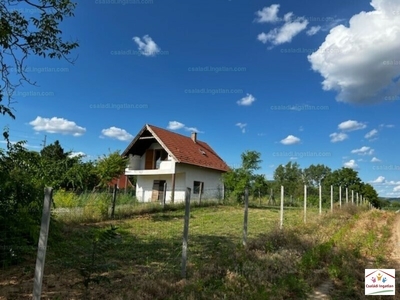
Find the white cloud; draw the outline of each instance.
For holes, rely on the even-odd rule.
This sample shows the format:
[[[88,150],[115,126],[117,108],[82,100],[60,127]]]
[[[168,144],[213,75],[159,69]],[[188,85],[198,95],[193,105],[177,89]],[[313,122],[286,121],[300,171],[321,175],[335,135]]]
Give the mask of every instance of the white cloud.
[[[236,126],[237,126],[241,129],[242,133],[245,133],[246,131],[245,127],[248,125],[245,123],[237,123]]]
[[[374,149],[372,149],[369,147],[364,146],[359,149],[355,149],[351,151],[351,153],[361,155],[372,155],[374,151]]]
[[[375,10],[368,12],[361,12],[350,19],[349,26],[339,25],[330,30],[324,41],[317,51],[307,57],[313,70],[320,73],[324,79],[322,85],[324,90],[337,92],[337,101],[360,104],[375,103],[393,99],[400,93],[399,77],[400,73],[400,64],[392,63],[398,56],[400,33],[400,14],[393,13],[400,10],[400,2],[396,0],[372,0],[371,4]]]
[[[393,192],[399,192],[400,190],[400,185],[398,186],[396,186],[393,190]]]
[[[133,139],[133,136],[123,129],[115,127],[110,127],[110,128],[102,130],[102,136],[100,137],[107,137],[115,139],[122,141],[128,141]]]
[[[381,162],[381,160],[375,157],[374,156],[371,160],[371,162]]]
[[[351,131],[360,130],[366,128],[366,124],[356,121],[352,120],[348,120],[348,121],[343,122],[338,125],[338,127],[340,130],[347,131]]]
[[[370,139],[374,137],[378,134],[378,130],[374,129],[372,130],[365,135],[366,140],[367,139]]]
[[[70,153],[69,157],[73,158],[74,157],[81,156],[83,157],[88,156],[83,152],[73,152],[71,153]]]
[[[66,120],[66,119],[54,117],[50,119],[51,118],[43,118],[38,116],[37,118],[29,123],[35,131],[44,131],[50,133],[58,133],[66,135],[81,136],[86,132],[86,128],[78,126],[75,122]]]
[[[348,139],[348,135],[344,133],[333,133],[329,135],[331,139],[331,142],[334,143],[343,141],[347,139]]]
[[[185,127],[184,129],[187,131],[199,133],[204,133],[204,132],[199,130],[195,127]]]
[[[199,133],[204,133],[204,132],[199,130],[195,127],[189,127],[182,123],[177,121],[169,121],[169,123],[167,127],[167,129],[172,130],[178,130],[183,128],[184,129],[187,131],[189,131]]]
[[[278,45],[291,42],[294,37],[304,30],[305,30],[309,23],[304,17],[295,17],[292,12],[286,13],[282,20],[277,16],[279,9],[279,5],[275,4],[268,7],[266,7],[261,11],[256,12],[258,19],[255,20],[260,23],[272,23],[280,21],[284,22],[282,26],[274,28],[267,33],[262,32],[256,37],[259,41],[265,44],[269,42],[273,45]],[[271,49],[272,47],[268,48]]]
[[[142,55],[147,56],[154,56],[160,52],[160,48],[157,45],[152,39],[152,38],[147,35],[146,34],[143,38],[143,42],[140,37],[133,37],[134,42],[138,45],[138,49]]]
[[[256,99],[253,95],[249,94],[246,95],[246,96],[237,101],[237,104],[243,106],[250,106]]]
[[[277,15],[278,14],[280,5],[278,4],[273,4],[269,7],[264,7],[263,9],[256,12],[257,17],[255,20],[256,22],[261,23],[272,23],[276,22],[280,20]]]
[[[356,160],[350,160],[347,162],[345,162],[343,166],[346,168],[357,169],[358,167],[358,166],[355,161]]]
[[[308,24],[308,21],[302,17],[300,17],[293,20],[289,20],[285,22],[285,23],[282,27],[273,29],[266,34],[264,32],[258,35],[257,39],[265,44],[270,42],[274,45],[278,45],[291,42],[293,38],[306,28]]]
[[[292,135],[289,135],[284,139],[279,142],[284,145],[291,145],[299,143],[301,140],[299,138]]]
[[[185,127],[185,125],[177,121],[169,121],[169,123],[167,127],[168,129],[173,130],[177,130],[181,129]]]
[[[384,183],[385,181],[385,177],[381,176],[378,177],[378,178],[371,182],[374,183]]]
[[[307,35],[311,36],[316,34],[317,33],[321,30],[321,26],[312,26],[307,32],[306,31]]]

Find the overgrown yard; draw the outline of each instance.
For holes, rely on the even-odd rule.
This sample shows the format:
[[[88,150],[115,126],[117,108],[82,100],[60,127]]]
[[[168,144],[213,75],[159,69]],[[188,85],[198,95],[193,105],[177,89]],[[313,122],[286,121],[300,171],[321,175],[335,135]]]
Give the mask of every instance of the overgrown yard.
[[[391,230],[396,214],[392,212],[372,210],[368,211],[364,208],[344,207],[339,211],[324,213],[319,217],[317,210],[308,210],[306,225],[303,221],[303,212],[299,209],[285,209],[284,230],[279,229],[279,209],[249,208],[248,240],[247,247],[242,246],[243,226],[243,207],[215,205],[207,207],[192,207],[190,220],[187,281],[180,278],[184,210],[180,208],[176,210],[143,214],[124,219],[88,224],[67,223],[59,221],[52,223],[46,262],[43,292],[43,299],[251,299],[304,299],[316,287],[327,280],[333,280],[334,289],[331,293],[332,299],[364,299],[364,268],[396,268],[389,256],[394,245],[390,242]],[[0,299],[29,299],[32,293],[35,258],[31,256],[23,266],[11,267],[0,274]]]

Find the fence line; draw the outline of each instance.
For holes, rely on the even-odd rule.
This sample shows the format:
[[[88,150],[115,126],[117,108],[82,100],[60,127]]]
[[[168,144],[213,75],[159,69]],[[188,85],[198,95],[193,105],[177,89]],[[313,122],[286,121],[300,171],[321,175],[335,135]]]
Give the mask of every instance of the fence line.
[[[50,211],[53,194],[53,189],[50,188],[45,190],[44,205],[42,219],[42,224],[39,241],[35,273],[34,288],[34,299],[40,299],[42,288],[42,283],[44,271],[47,243],[50,221]],[[182,242],[182,250],[181,273],[182,278],[187,278],[187,267],[189,246],[188,242],[189,238],[189,232],[190,210],[191,205],[198,203],[195,201],[191,201],[192,189],[187,187],[185,192],[184,215]],[[246,186],[244,193],[244,204],[243,231],[242,243],[245,248],[248,244],[249,200],[249,190]],[[283,185],[281,186],[280,213],[279,226],[281,230],[284,225],[284,217],[285,189]],[[117,206],[118,191],[115,185],[114,187],[111,204],[112,206],[111,218],[114,219]],[[303,210],[304,223],[307,223],[308,190],[308,186],[304,184],[304,205]],[[357,201],[356,206],[364,205],[367,199],[361,194],[356,193]],[[319,215],[322,215],[322,186],[319,184]],[[331,212],[334,212],[334,199],[333,194],[334,188],[332,184],[330,190],[330,198]],[[342,200],[342,188],[340,185],[339,190],[339,208],[342,208],[341,202]],[[165,209],[165,196],[161,202],[155,202]],[[354,206],[354,191],[351,189],[352,197],[352,203]],[[348,201],[348,189],[346,186],[346,204]],[[200,195],[197,202],[203,205]],[[200,186],[200,193],[202,190],[202,186]],[[93,208],[97,205],[93,203]],[[371,202],[368,207],[371,208]]]

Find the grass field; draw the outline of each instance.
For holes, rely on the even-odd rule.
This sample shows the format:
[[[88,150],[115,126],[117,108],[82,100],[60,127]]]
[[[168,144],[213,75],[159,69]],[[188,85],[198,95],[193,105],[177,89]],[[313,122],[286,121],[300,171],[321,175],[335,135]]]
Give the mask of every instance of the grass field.
[[[371,261],[374,267],[389,266],[391,262],[380,249],[387,246],[390,236],[390,226],[395,216],[394,212],[378,211],[368,211],[364,208],[344,208],[333,213],[325,212],[320,217],[316,209],[309,209],[307,213],[307,224],[303,223],[303,211],[298,208],[286,209],[284,216],[284,229],[279,231],[279,209],[249,208],[248,239],[247,247],[242,246],[243,226],[243,207],[215,205],[207,207],[192,207],[190,217],[187,279],[183,281],[180,275],[181,268],[182,238],[184,212],[182,206],[170,211],[156,211],[135,215],[130,218],[96,223],[67,223],[58,221],[52,225],[45,271],[43,299],[248,299],[303,299],[312,289],[328,279],[334,280],[337,287],[333,296],[337,299],[361,299],[363,294],[363,279],[366,262]],[[34,256],[22,267],[14,267],[0,274],[0,299],[29,299],[32,286]],[[106,234],[112,226],[117,227],[116,234]],[[377,225],[380,231],[370,230]]]

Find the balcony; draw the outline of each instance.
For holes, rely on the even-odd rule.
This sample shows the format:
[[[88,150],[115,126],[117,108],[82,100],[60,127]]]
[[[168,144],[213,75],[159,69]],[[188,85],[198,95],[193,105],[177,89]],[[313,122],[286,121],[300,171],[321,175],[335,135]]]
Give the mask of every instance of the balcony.
[[[159,160],[154,162],[153,167],[154,168],[149,168],[149,166],[145,167],[144,165],[141,157],[131,157],[130,162],[128,166],[125,170],[125,175],[154,175],[167,174],[171,174],[175,173],[175,162],[171,160],[162,160],[164,161]]]

